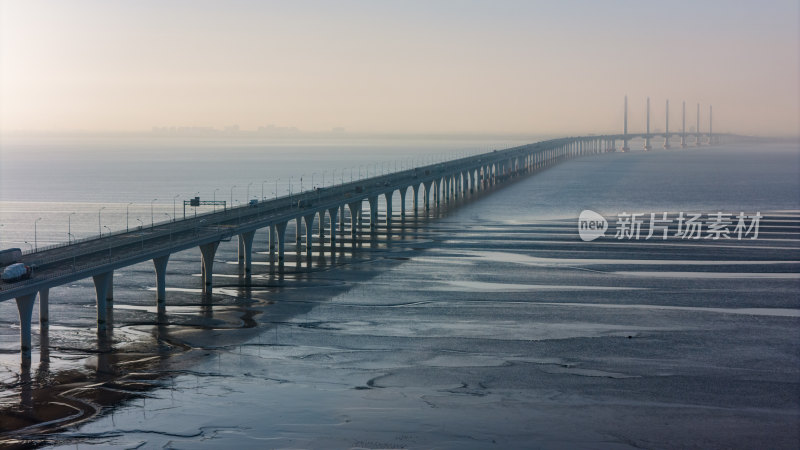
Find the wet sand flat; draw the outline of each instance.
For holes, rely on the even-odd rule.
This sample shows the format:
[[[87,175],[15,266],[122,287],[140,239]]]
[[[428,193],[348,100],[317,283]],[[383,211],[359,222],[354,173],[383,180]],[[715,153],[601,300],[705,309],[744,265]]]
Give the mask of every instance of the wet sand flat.
[[[166,317],[154,310],[152,265],[136,265],[115,275],[114,328],[101,339],[93,332],[93,286],[84,281],[51,293],[51,317],[62,317],[49,329],[45,354],[37,353],[28,371],[19,369],[13,320],[6,319],[1,333],[4,425],[28,421],[35,427],[3,434],[6,444],[22,441],[68,448],[97,445],[191,448],[600,448],[796,448],[800,440],[800,300],[798,293],[800,214],[764,211],[765,241],[580,241],[575,218],[530,220],[536,207],[519,210],[520,198],[531,200],[577,169],[568,163],[449,210],[380,233],[357,252],[322,261],[311,271],[292,269],[282,280],[266,275],[267,265],[256,265],[249,287],[241,286],[236,264],[219,264],[215,294],[208,299],[198,293],[199,251],[185,251],[171,257]],[[218,261],[236,261],[236,242],[221,245]],[[582,205],[606,202],[588,188]],[[33,416],[57,422],[37,428]],[[266,236],[258,234],[254,248],[265,248]],[[15,312],[9,304],[1,304],[4,318]]]

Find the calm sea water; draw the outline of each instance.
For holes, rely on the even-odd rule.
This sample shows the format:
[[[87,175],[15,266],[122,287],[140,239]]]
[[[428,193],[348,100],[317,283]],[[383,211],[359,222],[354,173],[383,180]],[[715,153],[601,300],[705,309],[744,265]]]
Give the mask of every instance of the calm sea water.
[[[167,316],[157,325],[152,264],[144,263],[116,272],[112,333],[99,338],[94,331],[94,292],[90,280],[51,290],[51,328],[38,342],[31,369],[20,368],[14,302],[0,303],[0,376],[4,425],[50,420],[74,424],[45,435],[36,427],[15,436],[70,448],[94,445],[162,447],[329,448],[589,448],[746,447],[797,448],[800,413],[800,239],[800,150],[786,144],[730,145],[710,148],[598,155],[571,161],[430,217],[412,220],[354,254],[319,262],[314,271],[291,270],[283,280],[268,276],[265,233],[257,233],[255,275],[247,289],[239,282],[235,240],[220,245],[213,297],[200,295],[199,250],[186,250],[169,259]],[[123,153],[96,161],[73,147],[74,158],[44,158],[46,151],[18,153],[3,162],[2,216],[4,246],[30,240],[31,225],[38,216],[42,242],[64,240],[67,213],[81,237],[97,231],[97,209],[103,206],[101,223],[123,229],[126,203],[140,220],[149,220],[151,198],[168,198],[154,204],[154,214],[172,214],[171,192],[231,194],[244,201],[247,180],[253,181],[250,194],[260,196],[260,181],[354,165],[367,154],[380,163],[402,154],[422,159],[433,149],[440,153],[482,150],[460,142],[364,148],[319,146],[234,148],[229,154],[219,143],[197,151],[125,144]],[[758,241],[579,241],[574,217],[585,208],[613,216],[620,212],[762,212],[767,218]],[[22,189],[24,166],[47,173],[32,190]],[[166,163],[170,170],[138,162],[137,153]],[[66,419],[77,412],[89,420]]]

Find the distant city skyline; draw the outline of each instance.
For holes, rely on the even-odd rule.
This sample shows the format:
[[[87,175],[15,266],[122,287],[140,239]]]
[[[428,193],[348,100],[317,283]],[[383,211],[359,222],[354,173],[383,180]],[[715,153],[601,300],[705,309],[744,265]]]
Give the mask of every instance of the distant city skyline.
[[[559,134],[620,132],[624,96],[628,94],[631,132],[644,130],[646,97],[651,99],[651,129],[664,128],[664,101],[670,100],[670,130],[680,128],[681,102],[686,101],[687,130],[695,125],[697,103],[701,105],[701,130],[707,129],[709,104],[714,106],[714,132],[796,136],[800,119],[799,3],[795,0],[755,1],[652,2],[579,0],[560,2],[499,1],[367,2],[143,1],[134,2],[10,0],[0,5],[0,132],[155,132],[157,127],[224,129],[235,124],[244,130],[274,132],[424,134]]]

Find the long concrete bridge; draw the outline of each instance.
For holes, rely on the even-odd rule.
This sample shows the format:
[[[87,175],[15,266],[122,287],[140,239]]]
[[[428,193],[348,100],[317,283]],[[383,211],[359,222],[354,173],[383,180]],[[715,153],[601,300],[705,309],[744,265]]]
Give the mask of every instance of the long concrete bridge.
[[[259,230],[269,230],[270,272],[283,273],[287,228],[294,221],[297,248],[301,248],[301,235],[305,235],[306,266],[312,266],[312,252],[333,254],[346,245],[357,248],[367,236],[374,236],[378,227],[402,226],[408,214],[416,215],[477,194],[519,177],[531,175],[561,162],[581,156],[616,151],[617,142],[621,142],[623,151],[632,139],[644,139],[646,149],[653,134],[619,134],[555,139],[419,167],[309,191],[185,219],[103,236],[29,252],[20,261],[36,268],[30,279],[13,283],[0,283],[0,301],[16,299],[20,321],[20,346],[23,359],[30,358],[32,313],[37,295],[39,300],[41,328],[48,327],[49,289],[91,277],[95,285],[98,333],[106,329],[106,304],[113,300],[113,277],[116,270],[149,260],[153,260],[156,282],[156,302],[159,309],[166,307],[166,274],[171,254],[199,246],[201,253],[202,290],[207,293],[212,292],[214,256],[220,242],[238,238],[241,275],[249,279],[252,270],[253,238]],[[695,142],[698,146],[705,136],[708,144],[717,142],[721,136],[694,132]],[[384,196],[385,222],[379,224],[378,202]],[[400,197],[399,212],[393,207],[392,199],[396,191]],[[405,201],[410,193],[412,197],[410,212]],[[318,231],[316,242],[313,234],[315,223]],[[668,143],[671,134],[665,134]],[[686,132],[680,139],[685,142]]]

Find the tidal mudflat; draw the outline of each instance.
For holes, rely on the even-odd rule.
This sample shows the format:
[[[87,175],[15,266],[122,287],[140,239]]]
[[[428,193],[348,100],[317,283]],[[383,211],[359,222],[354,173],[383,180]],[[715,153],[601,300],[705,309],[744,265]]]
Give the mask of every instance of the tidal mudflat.
[[[53,322],[29,368],[19,368],[13,305],[2,304],[3,440],[69,448],[100,445],[161,447],[344,448],[605,448],[746,447],[797,448],[800,416],[800,304],[797,275],[800,270],[800,221],[791,179],[771,179],[754,194],[725,194],[717,182],[705,200],[687,199],[686,210],[749,210],[764,204],[759,240],[579,240],[575,218],[581,209],[592,206],[607,213],[633,205],[643,211],[681,211],[685,192],[674,186],[667,196],[661,188],[675,178],[658,165],[691,158],[693,170],[703,173],[703,164],[715,164],[720,181],[749,164],[744,151],[736,164],[720,165],[720,148],[681,153],[600,155],[562,165],[440,214],[383,232],[356,252],[348,251],[308,272],[291,267],[283,279],[268,276],[266,263],[256,266],[249,288],[240,285],[237,263],[219,264],[219,286],[210,298],[199,293],[199,251],[174,254],[166,316],[159,318],[154,305],[152,265],[133,266],[116,277],[112,332],[99,338],[93,329],[93,288],[88,280],[62,289],[50,309]],[[648,203],[636,204],[641,192],[624,197],[646,177],[652,186]],[[219,247],[219,262],[236,262],[235,241]],[[626,182],[602,172],[612,165],[635,174]],[[685,177],[687,193],[710,184],[708,179]],[[764,188],[783,196],[771,204],[761,203]],[[555,198],[565,179],[583,179]],[[266,249],[266,236],[260,235],[255,248]]]

